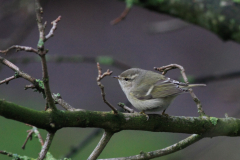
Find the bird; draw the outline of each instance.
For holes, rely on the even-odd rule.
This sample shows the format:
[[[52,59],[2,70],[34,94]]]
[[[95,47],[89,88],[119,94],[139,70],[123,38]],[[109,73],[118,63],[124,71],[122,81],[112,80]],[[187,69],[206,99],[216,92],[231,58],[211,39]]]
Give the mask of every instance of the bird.
[[[190,88],[200,86],[206,86],[206,84],[189,84],[177,81],[155,72],[138,68],[132,68],[123,72],[118,76],[114,76],[114,78],[118,79],[120,85],[127,98],[132,105],[142,113],[146,115],[145,112],[153,112],[162,111],[162,115],[169,116],[165,112],[174,99],[180,94],[188,92]]]

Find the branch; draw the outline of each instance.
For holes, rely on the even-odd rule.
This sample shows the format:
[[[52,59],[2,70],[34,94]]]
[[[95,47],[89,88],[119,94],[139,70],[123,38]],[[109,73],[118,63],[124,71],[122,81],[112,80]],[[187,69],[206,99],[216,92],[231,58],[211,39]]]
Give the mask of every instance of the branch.
[[[20,155],[5,151],[1,151],[0,149],[0,154],[6,155],[10,157],[13,157],[14,159],[15,160],[23,160],[27,159],[27,160],[31,159],[31,160],[35,158],[31,158],[26,156],[20,156]]]
[[[226,1],[218,0],[210,1],[212,0],[201,0],[197,1],[187,0],[170,0],[172,1],[166,0],[157,1],[153,0],[133,0],[133,4],[150,10],[180,18],[186,21],[204,28],[211,31],[219,36],[222,40],[231,40],[235,41],[239,43],[240,41],[240,31],[238,27],[240,24],[240,17],[235,15],[240,15],[239,5],[239,1],[233,0]],[[119,0],[124,1],[126,0]]]
[[[97,159],[97,158],[101,153],[111,138],[114,133],[110,131],[105,130],[105,131],[101,139],[98,144],[94,150],[88,158],[88,160],[93,160]]]
[[[25,73],[22,71],[15,65],[6,59],[0,56],[0,62],[5,65],[11,69],[16,72],[17,76],[19,76],[25,79],[34,84],[35,82],[35,78],[33,78],[29,75],[26,73]]]
[[[172,153],[176,152],[185,148],[202,139],[203,137],[203,136],[195,134],[193,134],[185,139],[180,141],[179,142],[172,145],[163,149],[153,151],[149,152],[146,153],[142,152],[138,155],[127,157],[123,157],[107,159],[101,159],[104,160],[124,160],[128,159],[141,160],[151,159],[164,156]]]
[[[133,0],[125,0],[126,5],[125,9],[121,15],[117,18],[115,20],[111,21],[111,24],[114,25],[118,23],[124,19],[125,19],[131,9],[133,5]]]
[[[132,8],[127,8],[127,6],[120,16],[113,20],[112,20],[110,24],[113,25],[115,25],[125,19],[131,9]]]
[[[15,76],[11,76],[11,77],[5,79],[1,81],[0,80],[0,85],[6,83],[7,84],[12,80],[17,78]]]
[[[101,129],[99,128],[94,129],[89,135],[88,135],[82,140],[80,142],[77,146],[71,148],[69,152],[64,156],[63,157],[69,158],[73,158],[75,155],[76,154],[82,151],[96,136],[98,136],[99,133],[101,133]],[[125,110],[129,112],[129,113],[133,113],[136,112],[132,109],[128,107],[123,103],[122,103],[117,104],[121,107],[124,107],[119,110],[121,112]],[[127,102],[125,103],[129,104],[131,103]]]
[[[176,64],[172,64],[165,66],[157,68],[158,67],[154,67],[155,70],[162,72],[163,75],[167,73],[169,70],[178,68],[179,69],[186,84],[188,84],[189,83],[186,75],[185,72],[184,68],[180,65]],[[197,106],[198,112],[200,116],[204,116],[206,115],[202,108],[201,102],[200,101],[196,96],[191,88],[190,87],[189,92],[191,95],[193,99]]]
[[[25,124],[33,128],[30,130],[33,131],[38,137],[38,139],[42,147],[44,144],[44,142],[41,135],[36,127],[28,124]]]
[[[135,113],[135,111],[127,106],[123,103],[118,103],[118,106],[122,107],[121,108],[129,113]]]
[[[109,103],[105,98],[104,86],[102,85],[100,81],[106,76],[108,76],[112,74],[112,71],[107,70],[107,71],[102,74],[102,71],[99,63],[97,63],[98,72],[97,83],[101,90],[102,100],[103,98],[104,103],[105,103],[113,110],[114,114],[117,114],[118,113],[116,108]]]
[[[100,128],[114,132],[117,132],[123,130],[138,130],[158,132],[186,133],[189,134],[204,134],[204,137],[227,136],[240,136],[240,119],[229,117],[225,118],[207,117],[206,116],[200,117],[169,116],[169,117],[159,115],[155,114],[149,114],[149,119],[147,122],[145,116],[138,113],[122,113],[120,112],[116,115],[111,112],[87,111],[77,111],[73,112],[69,111],[60,111],[50,112],[38,111],[24,107],[2,100],[0,100],[0,115],[6,118],[29,124],[30,124],[39,128],[47,130],[54,132],[62,128],[67,127],[79,127]]]
[[[96,63],[96,61],[103,65],[110,65],[119,69],[124,70],[131,68],[132,67],[119,61],[115,59],[108,56],[101,56],[93,57],[78,55],[70,55],[66,56],[58,55],[47,55],[46,57],[48,62],[57,63]],[[194,78],[193,81],[197,83],[207,83],[215,81],[227,80],[230,79],[239,78],[240,76],[240,71],[231,71],[233,72],[223,73],[214,73],[211,75],[203,76]],[[24,65],[31,63],[35,63],[40,61],[39,60],[33,57],[27,57],[22,56],[20,57],[15,57],[9,58],[9,60],[16,63],[20,63]]]
[[[195,94],[194,95],[193,88],[192,90],[190,87],[189,92],[191,95],[193,99],[197,106],[198,112],[200,116],[206,116],[206,115],[202,107],[201,101],[199,100]]]
[[[53,139],[55,133],[48,132],[45,142],[40,153],[39,152],[39,156],[37,160],[43,160],[45,157],[49,149]]]
[[[7,53],[8,52],[13,49],[16,49],[16,52],[20,51],[33,52],[37,54],[38,54],[38,51],[35,49],[31,47],[25,46],[14,45],[5,50],[0,50],[0,53],[2,53],[6,55]]]
[[[59,93],[55,94],[53,92],[52,96],[55,102],[56,100],[57,104],[61,105],[62,107],[69,111],[79,111],[83,109],[77,109],[73,107],[62,99],[61,95]]]
[[[45,33],[45,25],[42,24],[42,19],[43,9],[40,4],[39,0],[35,0],[35,4],[36,16],[39,32],[39,40],[38,45],[37,45],[40,50],[44,50]]]
[[[53,100],[49,84],[49,79],[47,65],[46,59],[45,55],[46,55],[48,51],[46,50],[44,50],[44,42],[46,41],[45,38],[45,27],[46,23],[44,24],[42,23],[42,19],[41,15],[43,14],[43,10],[40,4],[39,0],[35,0],[36,9],[36,13],[37,21],[39,32],[39,39],[38,46],[37,44],[39,51],[38,49],[38,54],[39,54],[41,58],[42,70],[42,78],[44,85],[44,91],[45,91],[47,107],[48,107],[52,110],[57,110],[54,100]]]
[[[44,94],[44,88],[41,86],[40,86],[38,81],[33,77],[32,77],[26,73],[20,70],[17,66],[6,59],[0,56],[0,63],[4,64],[5,65],[14,71],[15,71],[15,73],[14,77],[17,78],[21,77],[32,83],[32,85],[27,85],[25,88],[25,90],[29,88],[35,88],[40,92]],[[6,79],[2,81],[1,81],[2,83],[1,82],[0,84],[2,84],[4,83],[2,82],[4,82],[8,83],[11,79],[12,81],[12,77],[11,77],[7,79]]]
[[[40,134],[37,128],[34,126],[27,124],[25,125],[27,125],[31,127],[32,127],[32,129],[27,131],[28,133],[27,137],[22,147],[22,149],[25,149],[25,147],[27,143],[28,139],[32,140],[32,134],[35,133],[38,137],[38,139],[42,147],[44,144],[44,142],[41,135]]]
[[[54,32],[57,28],[57,21],[58,23],[61,19],[61,17],[60,15],[57,19],[50,23],[53,25],[49,33],[48,34],[47,36],[46,34],[45,41],[47,41],[50,37],[54,36]]]
[[[32,135],[34,131],[33,130],[29,130],[27,131],[28,133],[27,137],[22,147],[22,149],[25,149],[25,147],[27,143],[28,139],[32,140]]]

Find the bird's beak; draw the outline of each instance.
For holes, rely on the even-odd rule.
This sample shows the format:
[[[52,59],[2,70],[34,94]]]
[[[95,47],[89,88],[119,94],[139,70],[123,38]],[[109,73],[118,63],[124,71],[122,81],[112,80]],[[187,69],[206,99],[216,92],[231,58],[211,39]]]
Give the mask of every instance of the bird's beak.
[[[117,76],[111,76],[114,78],[119,79],[119,77]]]

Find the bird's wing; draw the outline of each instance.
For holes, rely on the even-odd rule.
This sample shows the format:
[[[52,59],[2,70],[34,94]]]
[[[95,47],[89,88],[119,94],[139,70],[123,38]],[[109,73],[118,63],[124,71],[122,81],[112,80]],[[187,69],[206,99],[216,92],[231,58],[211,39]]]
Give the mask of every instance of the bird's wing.
[[[188,84],[184,83],[168,78],[167,78],[164,80],[158,81],[155,85],[151,93],[149,94],[151,94],[153,98],[161,98],[171,96],[177,95],[181,93],[186,92],[188,89]]]
[[[146,100],[160,98],[177,95],[185,91],[187,91],[185,88],[184,90],[182,86],[186,86],[186,89],[188,85],[187,84],[176,81],[169,78],[165,78],[167,79],[162,79],[157,81],[154,85],[147,87],[149,89],[146,91],[142,91],[141,88],[138,88],[138,91],[135,91],[131,94],[134,95],[137,99],[142,100]],[[179,87],[180,86],[182,87]]]

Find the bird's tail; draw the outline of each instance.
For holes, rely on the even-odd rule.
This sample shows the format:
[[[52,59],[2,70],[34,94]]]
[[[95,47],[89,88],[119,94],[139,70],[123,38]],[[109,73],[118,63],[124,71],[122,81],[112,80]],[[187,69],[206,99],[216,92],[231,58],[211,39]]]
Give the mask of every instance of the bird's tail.
[[[188,87],[189,88],[201,86],[206,86],[206,84],[189,84]]]

